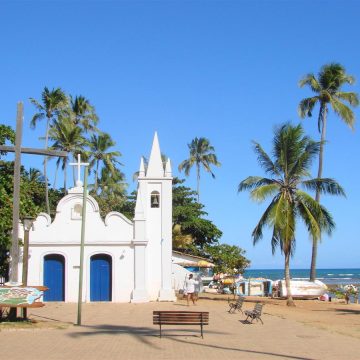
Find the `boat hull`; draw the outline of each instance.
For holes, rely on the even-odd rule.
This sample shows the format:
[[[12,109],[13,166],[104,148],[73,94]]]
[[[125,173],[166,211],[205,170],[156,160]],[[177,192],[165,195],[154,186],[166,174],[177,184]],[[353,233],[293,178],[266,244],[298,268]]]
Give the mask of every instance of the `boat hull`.
[[[312,299],[317,298],[325,294],[327,290],[327,286],[322,282],[317,280],[314,282],[307,281],[291,280],[290,283],[290,288],[292,297],[295,298]],[[286,297],[287,295],[285,280],[279,280],[279,295],[282,297]]]

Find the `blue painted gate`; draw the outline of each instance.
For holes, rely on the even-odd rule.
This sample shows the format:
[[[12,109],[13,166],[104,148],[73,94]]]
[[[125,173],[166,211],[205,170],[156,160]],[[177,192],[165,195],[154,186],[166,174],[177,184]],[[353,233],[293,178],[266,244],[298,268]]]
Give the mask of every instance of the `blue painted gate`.
[[[90,262],[90,301],[111,301],[112,285],[112,261],[110,256],[103,254],[99,254],[91,257]]]
[[[46,286],[50,289],[44,292],[44,301],[64,301],[65,299],[64,282],[65,284],[65,260],[63,256],[56,254],[51,254],[44,257],[44,286]]]

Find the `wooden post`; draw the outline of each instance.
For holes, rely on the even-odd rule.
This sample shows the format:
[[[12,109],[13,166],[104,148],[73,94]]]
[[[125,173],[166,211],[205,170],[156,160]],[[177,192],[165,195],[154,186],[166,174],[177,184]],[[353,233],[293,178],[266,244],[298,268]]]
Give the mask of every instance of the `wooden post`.
[[[10,283],[15,284],[19,282],[18,275],[19,253],[19,215],[20,193],[20,178],[21,156],[22,127],[23,123],[23,105],[21,101],[17,105],[16,131],[15,148],[14,177],[13,204],[13,212],[12,243],[10,252],[11,262]]]
[[[85,228],[86,216],[87,189],[88,166],[85,166],[84,175],[84,184],[83,197],[82,216],[81,233],[80,256],[79,282],[78,300],[78,304],[77,325],[80,326],[81,324],[81,317],[82,303],[82,299],[83,273],[84,251]]]
[[[29,247],[29,229],[24,229],[24,238],[23,257],[23,263],[22,278],[22,282],[23,286],[27,286],[28,272],[28,267]],[[27,320],[27,309],[25,306],[22,310],[22,317]]]

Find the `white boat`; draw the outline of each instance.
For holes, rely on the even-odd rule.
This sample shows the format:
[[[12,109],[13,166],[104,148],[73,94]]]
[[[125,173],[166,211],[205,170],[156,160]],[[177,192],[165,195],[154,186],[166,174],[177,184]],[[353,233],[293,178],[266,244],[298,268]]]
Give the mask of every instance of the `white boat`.
[[[290,280],[290,284],[291,294],[293,298],[304,299],[312,299],[317,298],[325,294],[328,290],[327,286],[322,282],[316,279],[314,282],[302,280]],[[285,280],[279,280],[273,283],[278,283],[279,295],[281,297],[286,297],[287,295]]]

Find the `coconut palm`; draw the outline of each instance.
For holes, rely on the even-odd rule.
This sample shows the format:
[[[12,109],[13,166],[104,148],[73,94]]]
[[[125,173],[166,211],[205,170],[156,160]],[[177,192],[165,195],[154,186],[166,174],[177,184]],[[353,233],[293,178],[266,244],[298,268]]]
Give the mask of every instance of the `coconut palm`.
[[[211,174],[214,179],[215,176],[211,169],[211,165],[214,165],[218,167],[222,165],[218,162],[214,147],[210,145],[209,139],[201,137],[199,138],[196,137],[188,146],[190,153],[190,157],[187,159],[181,162],[178,168],[180,172],[184,170],[186,176],[189,176],[191,168],[195,165],[197,174],[197,197],[199,203],[200,197],[200,171],[201,167]]]
[[[65,109],[68,103],[68,100],[64,92],[59,87],[50,91],[46,86],[42,93],[42,104],[33,98],[30,98],[30,102],[35,106],[38,111],[33,117],[30,124],[31,128],[35,128],[39,120],[46,119],[45,146],[45,150],[48,148],[48,144],[49,130],[52,122],[56,120],[61,110]],[[46,209],[48,214],[50,214],[50,210],[48,192],[47,165],[47,158],[45,155],[44,162],[44,168],[45,190]]]
[[[58,120],[55,120],[49,132],[49,136],[50,140],[54,141],[51,147],[53,149],[62,151],[66,151],[73,156],[73,159],[75,159],[75,155],[84,153],[84,146],[86,145],[86,141],[83,135],[83,131],[81,127],[75,125],[70,118],[60,116]],[[67,156],[63,158],[58,158],[56,165],[58,169],[61,163],[64,173],[64,192],[66,192],[67,186],[67,167],[69,159]],[[75,187],[75,180],[74,185]]]
[[[116,168],[111,172],[108,168],[104,167],[101,170],[101,175],[98,181],[99,196],[106,199],[115,198],[124,200],[126,196],[126,190],[125,175],[118,169]],[[89,188],[94,187],[93,185]]]
[[[341,65],[336,63],[332,63],[322,67],[317,78],[312,73],[305,76],[299,83],[300,87],[308,86],[317,95],[301,100],[298,110],[301,118],[312,117],[313,110],[317,104],[319,105],[318,124],[318,129],[321,134],[321,141],[319,155],[318,178],[322,178],[323,168],[323,162],[324,146],[326,142],[327,116],[330,107],[352,130],[354,128],[355,118],[354,114],[350,107],[343,102],[345,102],[354,107],[359,104],[358,95],[354,92],[345,92],[341,90],[342,86],[346,84],[352,85],[355,81],[354,77],[346,74],[345,68]],[[313,239],[311,268],[310,273],[310,280],[315,282],[316,274],[316,264],[318,240]],[[315,197],[316,201],[320,202],[320,190],[318,189]]]
[[[96,114],[95,109],[86,98],[80,95],[74,98],[70,95],[70,107],[72,117],[75,125],[82,126],[85,132],[93,131],[97,130],[96,126],[99,120]]]
[[[94,175],[95,179],[94,184],[94,192],[97,193],[99,176],[99,167],[101,163],[106,168],[112,173],[115,174],[116,164],[122,165],[116,158],[122,155],[117,151],[109,151],[109,148],[114,147],[115,143],[111,138],[109,134],[105,133],[102,133],[98,135],[94,134],[90,137],[89,144],[88,143],[90,150],[89,154],[90,164],[90,168],[93,168],[95,165]]]
[[[273,161],[263,149],[259,143],[254,142],[254,148],[259,163],[271,177],[267,178],[255,176],[251,176],[242,181],[239,185],[238,191],[249,190],[252,199],[256,201],[261,202],[270,197],[271,201],[252,233],[254,246],[263,236],[263,227],[267,226],[272,228],[271,243],[273,254],[278,246],[285,257],[285,278],[288,297],[287,305],[294,305],[290,289],[290,257],[294,254],[296,239],[296,227],[298,219],[302,219],[306,226],[308,231],[312,238],[319,239],[323,230],[330,235],[335,225],[331,215],[326,208],[321,205],[301,188],[336,195],[344,195],[344,191],[338,183],[332,179],[310,178],[309,169],[314,158],[320,150],[320,142],[313,141],[304,135],[301,125],[295,126],[286,123],[275,131],[273,142]]]

